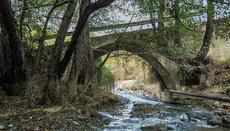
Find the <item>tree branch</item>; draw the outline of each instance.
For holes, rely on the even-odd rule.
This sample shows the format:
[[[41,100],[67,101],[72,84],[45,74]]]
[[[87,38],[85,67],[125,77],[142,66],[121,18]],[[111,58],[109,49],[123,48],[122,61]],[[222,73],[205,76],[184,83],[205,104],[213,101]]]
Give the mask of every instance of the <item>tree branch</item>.
[[[56,0],[53,5],[53,6],[48,13],[47,18],[46,16],[46,20],[44,26],[42,30],[42,32],[41,36],[39,40],[39,45],[38,50],[36,55],[36,59],[35,66],[36,68],[40,62],[41,57],[42,57],[44,46],[45,36],[46,38],[48,24],[52,14],[56,8],[57,8],[67,3],[66,1],[59,3],[58,4],[58,0]]]
[[[72,18],[76,9],[77,5],[77,0],[70,0],[68,4],[68,5],[61,22],[57,33],[55,42],[54,47],[53,47],[50,61],[49,70],[49,77],[53,79],[55,77],[57,77],[57,68],[61,58],[62,50],[62,46],[64,42],[66,32],[67,32]]]
[[[107,6],[116,0],[98,0],[97,2],[93,3],[86,7],[83,14],[80,16],[76,27],[75,28],[70,44],[68,47],[67,51],[65,53],[64,57],[60,63],[58,68],[58,72],[59,78],[61,77],[65,70],[70,60],[80,35],[85,25],[86,24],[89,17],[93,12],[99,9],[103,8]]]

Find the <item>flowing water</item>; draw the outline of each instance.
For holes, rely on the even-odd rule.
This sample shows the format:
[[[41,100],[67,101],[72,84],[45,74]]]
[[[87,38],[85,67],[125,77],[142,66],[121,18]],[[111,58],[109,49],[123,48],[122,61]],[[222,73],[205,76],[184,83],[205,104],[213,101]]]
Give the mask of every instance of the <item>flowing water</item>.
[[[202,116],[208,116],[213,114],[210,110],[200,107],[193,107],[177,105],[168,104],[164,103],[152,98],[138,95],[133,93],[130,93],[122,91],[116,91],[115,94],[120,97],[127,100],[128,102],[123,108],[119,110],[120,114],[121,115],[112,115],[108,112],[100,112],[101,115],[106,116],[106,117],[111,119],[111,121],[106,127],[103,131],[139,131],[146,130],[144,131],[151,130],[159,130],[151,127],[158,126],[164,127],[165,130],[186,131],[195,131],[193,130],[202,131],[227,131],[228,129],[217,127],[211,126],[207,124],[207,119],[201,119],[206,117],[200,117]],[[143,116],[133,117],[131,112],[134,110],[136,104],[150,105],[156,108],[156,112]],[[144,127],[148,127],[149,128],[144,128]]]

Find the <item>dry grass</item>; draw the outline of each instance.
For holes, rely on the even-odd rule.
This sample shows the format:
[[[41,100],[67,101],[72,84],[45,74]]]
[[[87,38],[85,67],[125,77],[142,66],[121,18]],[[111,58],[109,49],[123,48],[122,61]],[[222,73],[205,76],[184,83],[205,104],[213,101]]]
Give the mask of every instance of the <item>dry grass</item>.
[[[160,86],[160,84],[158,83],[151,84],[149,83],[145,83],[139,82],[135,80],[125,80],[123,81],[117,81],[116,83],[116,87],[119,89],[129,91],[134,91],[140,93],[146,94],[150,96],[152,96],[158,98],[159,98]]]
[[[107,91],[100,88],[96,88],[98,87],[94,88],[90,88],[88,92],[87,90],[87,95],[86,93],[84,97],[81,101],[81,105],[82,104],[88,108],[94,108],[98,109],[105,106],[110,105],[112,105],[118,102],[119,102],[119,101],[118,97],[110,92]]]

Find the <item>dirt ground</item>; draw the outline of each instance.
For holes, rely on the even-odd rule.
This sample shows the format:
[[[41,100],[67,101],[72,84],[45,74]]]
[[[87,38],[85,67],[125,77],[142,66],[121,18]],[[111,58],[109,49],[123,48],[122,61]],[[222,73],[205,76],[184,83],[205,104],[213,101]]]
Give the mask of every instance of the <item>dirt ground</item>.
[[[106,118],[101,116],[97,111],[104,110],[108,110],[118,103],[120,102],[117,97],[110,93],[106,93],[101,90],[97,90],[96,94],[92,97],[86,99],[89,101],[80,102],[74,105],[69,105],[68,107],[58,106],[49,106],[27,107],[26,100],[21,97],[10,97],[8,96],[6,100],[1,103],[0,108],[0,130],[24,131],[42,131],[55,130],[62,131],[66,130],[73,131],[77,130],[82,131],[90,131],[101,130],[110,120]]]

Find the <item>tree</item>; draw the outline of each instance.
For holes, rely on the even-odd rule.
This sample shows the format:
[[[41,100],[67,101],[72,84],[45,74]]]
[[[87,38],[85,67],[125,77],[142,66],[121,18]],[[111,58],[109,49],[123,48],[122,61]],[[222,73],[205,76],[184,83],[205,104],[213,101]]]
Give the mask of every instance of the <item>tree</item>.
[[[164,21],[165,17],[164,19],[165,7],[165,0],[158,0],[159,5],[158,14],[158,37],[157,42],[159,47],[162,47],[167,48],[168,44],[167,43],[166,36],[166,32],[164,26]]]
[[[57,72],[60,60],[61,60],[61,56],[63,48],[64,41],[65,37],[65,35],[67,32],[72,18],[76,9],[77,3],[77,1],[75,0],[70,0],[68,4],[67,8],[65,12],[58,30],[54,46],[52,50],[52,52],[49,64],[49,79],[51,80],[55,80],[57,78],[58,74]]]
[[[87,24],[89,16],[95,11],[104,7],[105,7],[115,0],[99,0],[93,3],[87,0],[82,0],[81,2],[79,19],[73,33],[70,44],[69,44],[64,56],[62,60],[61,60],[62,47],[64,42],[65,34],[68,29],[68,25],[70,21],[71,17],[69,17],[72,12],[73,14],[74,8],[67,8],[66,13],[66,18],[63,17],[63,20],[58,32],[57,38],[54,47],[53,47],[49,70],[49,85],[44,89],[45,97],[46,101],[50,99],[52,103],[57,101],[56,97],[50,97],[55,96],[51,88],[55,88],[54,83],[61,80],[65,71],[66,71],[67,66],[72,64],[71,76],[74,77],[70,79],[77,80],[77,85],[81,84],[85,88],[89,87],[88,82],[91,77],[85,78],[88,76],[92,76],[93,74],[94,62],[91,49],[89,43],[89,34]],[[73,84],[67,89],[68,99],[70,102],[74,102],[77,98],[76,93],[77,86]],[[73,7],[73,2],[70,6]],[[74,54],[74,57],[71,56]]]
[[[95,69],[95,62],[92,54],[92,50],[90,46],[89,27],[89,25],[87,21],[86,24],[80,35],[78,42],[74,50],[71,66],[71,71],[69,76],[69,80],[71,83],[71,88],[75,90],[76,94],[76,96],[71,96],[69,97],[71,101],[73,101],[79,98],[81,93],[82,92],[91,85],[90,81],[94,78],[93,77]],[[81,0],[80,11],[80,17],[84,12],[84,11],[89,4],[90,4],[90,0]]]
[[[116,0],[99,0],[87,6],[85,10],[83,11],[82,15],[80,15],[77,25],[74,30],[71,41],[65,53],[64,57],[60,62],[59,66],[58,67],[58,75],[60,78],[63,74],[67,66],[71,59],[72,53],[73,55],[74,49],[75,47],[78,42],[80,35],[86,24],[89,17],[93,12],[97,10],[105,7],[112,3],[112,2]]]
[[[8,76],[8,78],[10,78],[7,83],[8,83],[9,87],[8,86],[9,90],[8,91],[12,94],[18,94],[20,91],[22,94],[22,90],[24,87],[25,75],[24,68],[24,64],[22,48],[22,44],[20,34],[14,17],[12,11],[9,0],[1,0],[0,3],[0,13],[2,20],[2,30],[5,30],[8,36],[9,44],[9,52],[4,52],[10,54],[10,69],[11,70],[7,71],[6,76]]]
[[[53,5],[53,6],[48,13],[47,17],[46,18],[46,22],[45,20],[44,26],[42,30],[42,32],[38,45],[39,43],[37,54],[36,56],[35,67],[39,67],[38,66],[40,63],[41,58],[43,54],[44,47],[44,43],[47,32],[48,24],[52,14],[56,8],[61,6],[67,3],[67,1],[66,1],[59,3],[58,4],[58,0],[56,0]],[[58,37],[57,37],[58,39],[63,38],[60,40],[56,40],[59,42],[64,42],[64,36],[65,35],[60,36],[60,31],[62,35],[63,34],[64,34],[68,31],[64,31],[60,29],[64,29],[62,28],[67,29],[69,28],[67,27],[65,27],[70,25],[69,24],[71,19],[70,18],[72,17],[76,7],[76,2],[72,0],[69,0],[69,3],[67,9],[71,13],[67,12],[66,13],[63,17],[62,23],[61,22],[61,27],[59,28]],[[67,17],[71,17],[67,20],[66,19]],[[64,23],[66,23],[66,26],[63,24]],[[70,15],[70,16],[67,15],[71,14]],[[73,9],[68,9],[71,8]]]
[[[214,18],[215,6],[213,2],[209,0],[207,0],[207,17],[206,28],[205,33],[203,39],[203,43],[201,48],[199,52],[196,57],[197,60],[204,61],[207,55],[208,54],[212,39],[213,33],[213,22]]]

